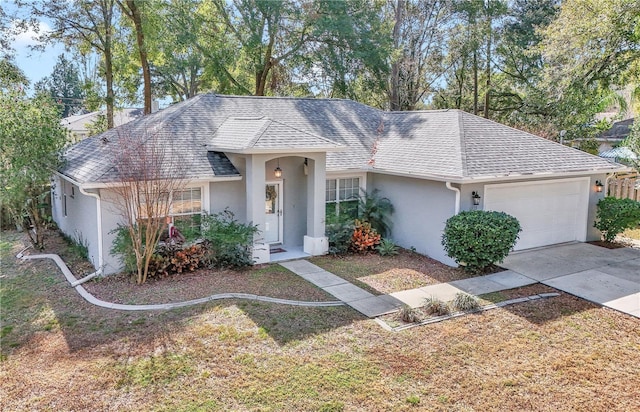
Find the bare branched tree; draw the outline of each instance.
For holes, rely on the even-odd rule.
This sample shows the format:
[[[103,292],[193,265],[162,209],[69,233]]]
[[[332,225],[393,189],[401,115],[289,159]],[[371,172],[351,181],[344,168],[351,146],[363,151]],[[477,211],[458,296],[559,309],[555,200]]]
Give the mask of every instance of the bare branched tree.
[[[186,175],[187,167],[175,153],[169,139],[162,139],[159,132],[150,130],[130,130],[125,126],[119,131],[117,142],[109,142],[105,136],[103,142],[114,148],[110,151],[114,167],[115,179],[111,187],[117,198],[115,205],[130,236],[136,258],[137,274],[136,282],[140,284],[146,281],[150,262],[163,232],[167,226],[167,217],[170,213],[172,194],[181,189],[187,184]]]

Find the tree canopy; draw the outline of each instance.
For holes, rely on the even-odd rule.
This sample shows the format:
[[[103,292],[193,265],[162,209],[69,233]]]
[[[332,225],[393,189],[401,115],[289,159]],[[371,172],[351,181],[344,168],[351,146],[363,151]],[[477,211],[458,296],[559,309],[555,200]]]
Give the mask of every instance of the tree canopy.
[[[640,0],[190,0],[53,0],[21,3],[34,17],[52,20],[54,30],[42,34],[42,41],[64,43],[74,56],[99,56],[98,78],[83,87],[107,106],[107,123],[110,128],[114,104],[142,104],[149,113],[151,99],[185,100],[204,90],[230,94],[289,96],[345,97],[387,110],[411,110],[427,108],[458,108],[558,140],[561,131],[566,140],[591,136],[598,131],[593,115],[613,104],[622,105],[618,90],[629,87],[638,90],[640,71]]]

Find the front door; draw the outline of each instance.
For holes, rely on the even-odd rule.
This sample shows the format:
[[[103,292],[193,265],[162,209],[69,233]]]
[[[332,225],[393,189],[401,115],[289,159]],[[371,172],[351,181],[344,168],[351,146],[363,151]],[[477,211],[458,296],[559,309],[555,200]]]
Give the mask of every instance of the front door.
[[[267,183],[265,193],[265,224],[264,235],[265,243],[271,244],[276,243],[282,243],[283,222],[282,201],[282,195],[281,182],[276,182],[274,183]]]

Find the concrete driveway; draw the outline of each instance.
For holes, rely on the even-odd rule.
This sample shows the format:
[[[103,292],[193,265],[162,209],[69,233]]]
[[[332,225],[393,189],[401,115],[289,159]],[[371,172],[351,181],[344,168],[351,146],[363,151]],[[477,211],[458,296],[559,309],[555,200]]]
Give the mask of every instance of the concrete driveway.
[[[590,301],[640,318],[640,249],[625,248],[615,249],[608,249],[584,243],[569,243],[530,250],[515,252],[508,256],[501,266],[521,274],[549,286]]]

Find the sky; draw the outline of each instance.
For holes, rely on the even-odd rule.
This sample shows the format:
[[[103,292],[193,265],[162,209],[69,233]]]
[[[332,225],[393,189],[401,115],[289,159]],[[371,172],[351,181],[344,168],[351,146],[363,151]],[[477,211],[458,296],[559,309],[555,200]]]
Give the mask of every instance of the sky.
[[[64,52],[64,46],[59,44],[46,46],[45,51],[32,51],[29,47],[37,44],[33,37],[37,34],[32,30],[19,34],[12,42],[12,46],[15,51],[14,53],[15,61],[18,66],[24,73],[30,81],[31,88],[34,83],[51,74],[58,56]],[[7,14],[12,14],[17,10],[13,3],[6,0],[0,0],[0,5]],[[50,26],[45,22],[41,21],[39,29],[44,31],[48,30]],[[23,18],[29,16],[19,16]]]
[[[46,76],[50,75],[56,62],[58,55],[64,53],[64,46],[58,44],[49,46],[43,52],[30,50],[29,47],[37,43],[33,40],[34,32],[30,31],[19,35],[13,42],[13,46],[15,50],[15,61],[18,66],[25,74],[30,81],[32,86],[36,82]],[[41,22],[41,28],[46,29],[47,25]]]

